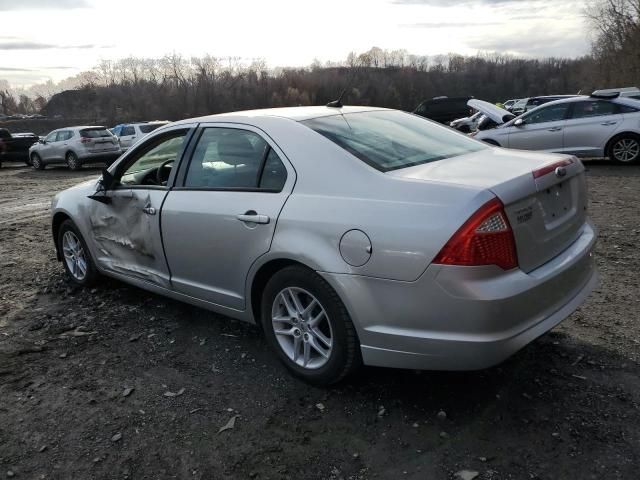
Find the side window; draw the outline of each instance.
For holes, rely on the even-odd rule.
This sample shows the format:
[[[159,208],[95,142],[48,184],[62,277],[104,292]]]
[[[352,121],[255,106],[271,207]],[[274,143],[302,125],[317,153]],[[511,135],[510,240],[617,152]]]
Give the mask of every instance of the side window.
[[[48,142],[55,142],[58,134],[58,132],[53,132],[49,134],[48,134],[45,140]]]
[[[287,179],[287,170],[275,151],[269,147],[269,152],[266,159],[260,182],[260,188],[263,189],[273,191],[281,191]]]
[[[574,103],[572,118],[576,119],[581,118],[585,118],[609,115],[618,114],[616,104],[607,101],[597,100],[592,101],[583,101]]]
[[[122,135],[120,134],[122,127],[118,126],[119,127],[114,127],[114,128],[109,131],[111,131],[113,135],[118,136]]]
[[[187,130],[180,130],[153,139],[139,147],[127,163],[126,168],[120,179],[120,183],[124,185],[158,185],[157,178],[166,181],[179,156],[182,151],[185,139],[187,134]],[[157,172],[162,166],[163,172]]]
[[[418,106],[415,111],[416,114],[425,114],[427,111],[427,105],[424,103]]]
[[[618,112],[623,114],[628,113],[635,113],[639,111],[640,111],[638,108],[632,107],[628,105],[621,104],[617,104],[618,108]]]
[[[135,131],[133,126],[124,126],[126,127],[122,127],[122,131],[121,136],[130,136],[135,135]]]
[[[523,118],[527,124],[533,124],[550,122],[562,120],[565,118],[569,107],[569,103],[562,103],[564,104],[549,105],[526,115]]]
[[[258,135],[250,131],[226,128],[206,128],[198,141],[189,165],[184,186],[189,187],[220,189],[254,189],[258,187],[259,176],[268,144]]]
[[[65,141],[71,139],[73,135],[73,132],[71,131],[62,131],[60,132],[59,132],[57,137],[57,141]]]

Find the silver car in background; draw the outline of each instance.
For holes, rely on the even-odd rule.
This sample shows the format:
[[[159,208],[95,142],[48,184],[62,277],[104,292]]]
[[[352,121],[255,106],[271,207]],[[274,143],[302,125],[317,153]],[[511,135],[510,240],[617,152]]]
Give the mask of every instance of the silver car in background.
[[[52,234],[59,257],[72,281],[87,286],[104,274],[166,296],[260,325],[270,346],[291,372],[316,385],[334,383],[356,370],[360,364],[415,369],[467,370],[484,368],[499,363],[570,315],[584,300],[598,280],[591,256],[596,236],[588,217],[584,167],[576,157],[496,149],[413,114],[370,107],[302,107],[230,113],[180,121],[156,130],[121,157],[100,177],[57,194],[52,202]]]
[[[611,96],[595,96],[591,95],[568,98],[545,104],[505,123],[496,107],[482,110],[499,125],[495,128],[476,131],[474,138],[499,146],[517,149],[563,153],[585,157],[607,157],[619,163],[628,164],[637,162],[640,158],[640,102],[634,99]]]
[[[168,121],[152,121],[148,122],[143,122],[120,124],[110,130],[118,139],[122,151],[126,151],[135,143],[156,129],[168,124]]]
[[[77,126],[68,127],[52,131],[43,139],[31,146],[29,153],[29,159],[34,169],[41,170],[51,164],[65,164],[72,170],[78,170],[86,163],[102,162],[109,165],[121,155],[122,151],[115,136],[103,126]]]

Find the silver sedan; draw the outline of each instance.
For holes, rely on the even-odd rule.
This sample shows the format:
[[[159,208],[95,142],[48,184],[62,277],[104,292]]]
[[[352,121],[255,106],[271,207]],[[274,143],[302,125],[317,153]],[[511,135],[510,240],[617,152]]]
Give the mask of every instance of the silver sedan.
[[[126,153],[100,177],[55,195],[52,207],[53,237],[59,257],[73,282],[89,286],[105,274],[150,291],[260,325],[270,346],[293,373],[314,384],[337,382],[364,364],[400,368],[456,370],[479,369],[497,364],[562,321],[581,304],[597,282],[591,254],[596,236],[588,219],[584,169],[579,159],[563,155],[517,152],[494,148],[417,116],[393,110],[353,107],[309,107],[232,113],[181,121],[158,129]]]
[[[480,130],[475,133],[475,138],[494,145],[518,149],[564,153],[587,157],[607,157],[621,164],[630,164],[640,161],[640,101],[611,95],[593,95],[591,96],[578,96],[550,102],[534,109],[514,119],[503,122],[508,112],[478,100],[471,100],[468,104],[480,109],[495,122],[500,124],[493,129]]]

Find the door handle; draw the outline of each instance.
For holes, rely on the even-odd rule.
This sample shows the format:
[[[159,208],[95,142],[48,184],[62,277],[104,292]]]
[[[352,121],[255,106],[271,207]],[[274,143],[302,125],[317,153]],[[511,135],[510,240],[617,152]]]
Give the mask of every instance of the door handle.
[[[265,215],[260,215],[253,211],[249,211],[244,214],[240,214],[235,217],[240,221],[248,223],[264,224],[268,224],[270,222],[270,218]]]
[[[608,122],[604,122],[600,124],[604,126],[609,126],[617,124],[617,121],[610,121]]]
[[[142,208],[142,210],[145,214],[150,215],[155,215],[156,213],[156,209],[153,207],[149,205],[146,206]]]
[[[560,127],[554,127],[547,130],[550,132],[557,132],[562,130],[562,128]]]

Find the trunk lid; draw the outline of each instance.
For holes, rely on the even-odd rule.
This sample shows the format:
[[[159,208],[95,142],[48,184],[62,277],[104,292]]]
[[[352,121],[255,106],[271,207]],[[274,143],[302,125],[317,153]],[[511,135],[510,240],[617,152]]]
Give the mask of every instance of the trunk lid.
[[[505,205],[505,212],[513,229],[520,268],[527,273],[552,259],[564,250],[580,236],[586,221],[586,184],[583,164],[577,158],[556,154],[545,154],[492,148],[457,157],[390,172],[386,174],[408,179],[443,182],[487,189],[494,193]],[[557,166],[551,167],[559,162],[565,163],[556,174]]]

